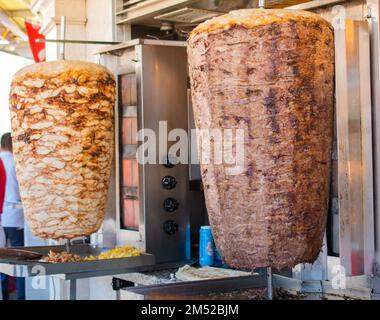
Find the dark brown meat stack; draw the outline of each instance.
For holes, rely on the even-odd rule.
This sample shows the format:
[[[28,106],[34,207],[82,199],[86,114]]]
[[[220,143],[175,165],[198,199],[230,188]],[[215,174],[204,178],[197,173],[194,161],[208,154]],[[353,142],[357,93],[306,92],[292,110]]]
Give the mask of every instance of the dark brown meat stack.
[[[213,154],[211,154],[211,164],[201,164],[208,213],[216,244],[226,262],[233,267],[248,269],[259,267],[291,267],[302,262],[313,262],[319,254],[325,229],[328,203],[333,116],[334,76],[334,52],[333,29],[329,23],[316,14],[300,11],[252,9],[234,11],[226,15],[207,21],[196,28],[190,36],[188,50],[189,56],[194,113],[198,129],[231,129],[241,128],[245,130],[244,151],[244,170],[236,175],[229,175],[226,169],[232,165],[213,163]],[[211,140],[211,151],[215,142]]]

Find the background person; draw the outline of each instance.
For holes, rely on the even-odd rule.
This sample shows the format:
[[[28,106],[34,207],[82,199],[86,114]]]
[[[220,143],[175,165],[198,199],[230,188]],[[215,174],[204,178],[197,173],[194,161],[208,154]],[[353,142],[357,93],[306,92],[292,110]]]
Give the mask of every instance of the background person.
[[[2,209],[4,201],[5,194],[6,174],[4,166],[1,159],[0,160],[0,248],[5,247],[6,241],[5,234],[3,229],[1,225],[1,217]],[[0,300],[2,300],[3,299],[2,294],[2,290],[1,281],[0,284]]]
[[[16,174],[13,155],[12,141],[10,133],[5,133],[1,138],[0,158],[5,169],[6,176],[5,193],[4,202],[2,207],[1,224],[5,232],[6,240],[10,245],[12,247],[24,246],[24,217]],[[24,278],[16,278],[17,298],[19,300],[25,300],[25,282]],[[3,298],[7,300],[8,290],[8,277],[2,274],[2,288]]]

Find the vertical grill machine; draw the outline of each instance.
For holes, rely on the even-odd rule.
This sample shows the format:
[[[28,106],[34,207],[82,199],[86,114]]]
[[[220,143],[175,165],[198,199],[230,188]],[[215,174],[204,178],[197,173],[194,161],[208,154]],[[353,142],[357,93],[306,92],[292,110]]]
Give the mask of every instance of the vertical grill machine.
[[[289,1],[268,1],[266,5],[292,9],[310,10],[319,14],[332,23],[335,31],[336,75],[336,122],[334,136],[334,148],[332,156],[333,168],[331,187],[329,218],[325,243],[322,248],[320,256],[314,264],[301,264],[293,268],[293,277],[284,277],[274,274],[273,283],[274,287],[290,288],[302,292],[323,292],[367,298],[377,297],[380,292],[379,243],[380,234],[378,196],[379,183],[378,170],[380,157],[377,143],[379,134],[378,118],[379,98],[379,1],[369,0],[353,0],[345,1],[330,0],[326,1],[297,1],[295,6]]]
[[[118,98],[115,118],[116,138],[115,174],[112,181],[107,212],[102,234],[104,246],[109,246],[130,244],[154,255],[157,263],[188,261],[191,257],[191,226],[194,230],[198,227],[195,221],[199,221],[204,209],[201,194],[198,188],[192,188],[198,183],[189,183],[197,178],[197,168],[178,161],[180,154],[170,151],[172,146],[179,140],[180,136],[171,136],[170,131],[174,129],[180,130],[180,134],[186,135],[192,125],[189,121],[187,63],[186,46],[185,42],[136,39],[119,45],[111,46],[99,51],[101,63],[114,72],[118,85]],[[139,147],[141,158],[146,155],[147,163],[142,163],[135,158]],[[152,142],[153,149],[144,149],[144,144]]]

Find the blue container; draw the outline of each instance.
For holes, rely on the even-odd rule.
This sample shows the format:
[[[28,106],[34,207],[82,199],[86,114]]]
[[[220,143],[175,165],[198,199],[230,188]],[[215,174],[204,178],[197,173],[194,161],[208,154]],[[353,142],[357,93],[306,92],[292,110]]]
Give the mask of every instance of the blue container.
[[[199,262],[200,266],[212,266],[214,263],[214,243],[212,235],[210,226],[201,226],[200,231],[199,255]]]

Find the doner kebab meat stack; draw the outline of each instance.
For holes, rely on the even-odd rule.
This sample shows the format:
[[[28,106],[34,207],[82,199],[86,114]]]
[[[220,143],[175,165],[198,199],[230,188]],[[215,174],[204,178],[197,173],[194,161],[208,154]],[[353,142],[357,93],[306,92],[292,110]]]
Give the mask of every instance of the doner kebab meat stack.
[[[233,176],[226,171],[232,165],[214,163],[212,152],[210,163],[200,164],[209,218],[216,244],[222,256],[230,266],[240,268],[272,267],[280,269],[305,262],[313,262],[319,254],[325,230],[328,204],[333,117],[334,83],[334,42],[332,25],[318,15],[303,11],[285,10],[246,9],[234,11],[201,24],[192,31],[188,43],[192,96],[196,127],[200,129],[244,129],[244,170]],[[215,141],[211,141],[212,151]],[[202,154],[201,146],[198,154]]]
[[[115,96],[115,81],[111,73],[105,68],[96,64],[79,61],[56,61],[35,64],[22,69],[13,76],[10,95],[10,105],[15,163],[26,220],[33,234],[41,238],[56,239],[69,239],[81,236],[87,236],[98,230],[103,221],[114,146],[113,115]]]

